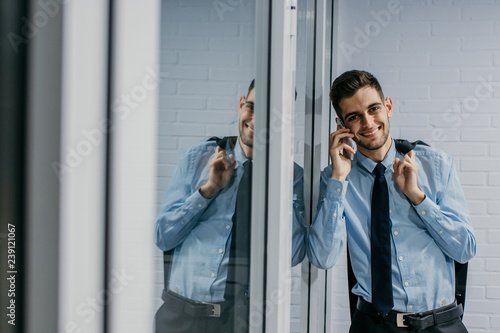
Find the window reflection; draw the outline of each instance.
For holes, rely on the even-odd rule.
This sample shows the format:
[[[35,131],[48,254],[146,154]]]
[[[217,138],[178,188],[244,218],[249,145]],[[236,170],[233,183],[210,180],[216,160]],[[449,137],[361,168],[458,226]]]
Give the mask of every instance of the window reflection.
[[[248,332],[250,240],[250,188],[252,172],[255,92],[253,78],[255,74],[254,61],[254,4],[250,2],[239,2],[230,9],[218,7],[213,3],[201,0],[163,1],[161,60],[162,83],[160,90],[158,193],[158,219],[156,223],[156,244],[165,256],[158,255],[158,276],[157,295],[162,295],[162,301],[157,301],[156,332]],[[303,186],[303,169],[295,162],[292,231],[292,265],[296,265],[304,259],[306,229],[304,219]]]

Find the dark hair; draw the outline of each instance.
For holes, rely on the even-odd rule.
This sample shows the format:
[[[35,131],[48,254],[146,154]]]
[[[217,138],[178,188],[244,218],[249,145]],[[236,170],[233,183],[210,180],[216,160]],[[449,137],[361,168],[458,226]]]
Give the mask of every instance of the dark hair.
[[[352,96],[360,89],[367,86],[374,88],[379,94],[382,101],[384,100],[382,89],[378,81],[372,74],[365,71],[356,70],[353,70],[345,72],[335,79],[331,87],[329,96],[337,115],[342,122],[344,121],[342,117],[342,111],[339,104],[343,98],[347,98]]]
[[[250,84],[249,89],[248,87],[247,98],[248,96],[252,90],[253,88],[254,90],[255,79],[253,79]],[[297,91],[295,88],[295,101],[297,97]]]
[[[249,89],[248,87],[247,97],[248,99],[248,96],[253,89],[254,89],[255,79],[253,79],[250,84]]]

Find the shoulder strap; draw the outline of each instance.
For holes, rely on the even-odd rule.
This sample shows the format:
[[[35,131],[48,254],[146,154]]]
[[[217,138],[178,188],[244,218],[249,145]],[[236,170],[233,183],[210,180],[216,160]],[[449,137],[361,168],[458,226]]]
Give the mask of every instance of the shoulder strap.
[[[402,153],[402,154],[406,154],[410,151],[418,144],[429,146],[428,144],[423,141],[419,140],[418,140],[414,142],[410,142],[406,140],[402,139],[394,139],[396,148],[396,150]]]
[[[468,263],[461,264],[455,261],[455,297],[457,301],[457,304],[461,304],[464,309],[465,307],[466,286],[467,278]],[[348,244],[347,245],[347,254],[348,284],[349,300],[351,320],[352,320],[356,307],[358,296],[352,293],[352,288],[356,285],[357,281],[354,275],[350,259]],[[394,139],[396,148],[400,153],[406,154],[414,148],[418,144],[429,146],[428,144],[420,140],[412,142],[402,139]]]
[[[214,136],[210,138],[206,141],[216,141],[216,143],[221,149],[225,149],[227,145],[228,140],[234,145],[236,142],[237,136],[228,136],[221,138]]]
[[[165,290],[168,290],[168,286],[169,284],[171,267],[173,259],[175,248],[168,251],[163,251],[164,263],[164,286]],[[237,136],[228,136],[221,138],[213,136],[206,141],[215,141],[217,145],[222,149],[226,149],[227,144],[228,140],[234,145],[236,142]]]

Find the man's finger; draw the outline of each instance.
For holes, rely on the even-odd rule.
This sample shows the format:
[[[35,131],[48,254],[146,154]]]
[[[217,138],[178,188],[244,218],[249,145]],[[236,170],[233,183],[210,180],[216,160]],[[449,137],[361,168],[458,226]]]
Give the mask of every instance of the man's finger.
[[[394,165],[393,163],[393,168],[396,173],[397,176],[399,173],[400,158],[399,160],[399,158],[395,158]]]

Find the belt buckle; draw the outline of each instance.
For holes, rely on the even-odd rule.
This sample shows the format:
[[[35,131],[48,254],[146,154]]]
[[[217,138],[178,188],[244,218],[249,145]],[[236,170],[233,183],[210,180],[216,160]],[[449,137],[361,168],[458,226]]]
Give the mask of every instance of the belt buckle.
[[[405,323],[405,318],[403,317],[413,315],[416,313],[397,313],[396,321],[397,325],[397,327],[408,327]]]
[[[210,305],[212,313],[207,315],[209,317],[220,317],[221,313],[221,304],[217,303],[210,303],[202,302],[203,304]]]

